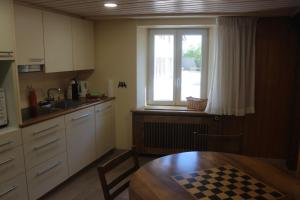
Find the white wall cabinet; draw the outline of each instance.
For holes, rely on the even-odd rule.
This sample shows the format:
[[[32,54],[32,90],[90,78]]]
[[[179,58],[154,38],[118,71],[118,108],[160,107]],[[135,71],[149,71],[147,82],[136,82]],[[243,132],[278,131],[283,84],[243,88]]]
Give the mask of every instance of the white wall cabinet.
[[[17,61],[17,65],[25,65],[44,64],[44,47],[43,28],[43,24],[42,11],[37,9],[26,7],[22,5],[15,4],[15,19],[16,41]]]
[[[14,35],[15,37],[14,30],[14,18],[13,1],[11,0],[1,0],[0,3],[0,60],[9,60],[13,59],[14,54]]]
[[[45,73],[55,72],[72,71],[73,69],[72,45],[72,32],[71,17],[54,13],[48,12],[43,12],[44,32],[45,57]]]
[[[74,174],[95,160],[96,156],[95,155],[95,124],[94,107],[91,107],[66,115],[66,126],[67,146],[69,169],[70,176]]]
[[[105,102],[107,103],[100,104],[95,106],[95,110],[96,130],[96,155],[98,158],[102,156],[107,152],[115,147],[115,134],[114,113],[114,107],[113,102]]]
[[[95,53],[94,32],[94,25],[92,21],[85,20],[77,18],[72,18],[72,27],[73,49],[73,60],[74,70],[83,70],[94,69],[95,63]]]

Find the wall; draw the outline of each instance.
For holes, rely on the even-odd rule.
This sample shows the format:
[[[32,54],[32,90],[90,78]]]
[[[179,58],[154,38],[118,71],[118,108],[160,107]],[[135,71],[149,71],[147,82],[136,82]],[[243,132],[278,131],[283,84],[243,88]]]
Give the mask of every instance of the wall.
[[[88,78],[91,72],[92,71],[84,71],[80,72],[72,72],[50,73],[37,72],[29,73],[19,73],[19,82],[20,98],[21,108],[25,108],[28,107],[28,86],[32,86],[36,91],[38,101],[44,100],[47,96],[47,89],[50,88],[60,88],[65,91],[71,79],[75,78],[73,77],[77,77],[81,80],[84,80]]]
[[[295,71],[297,63],[297,37],[299,37],[292,28],[291,23],[289,18],[263,18],[258,21],[256,43],[256,87],[255,95],[256,113],[246,117],[246,133],[244,144],[244,153],[248,155],[265,157],[282,158],[286,158],[287,156],[292,124],[291,123],[293,118],[292,113],[294,109],[293,102],[294,97]]]
[[[295,50],[295,36],[293,32],[290,28],[290,23],[288,18],[260,18],[257,28],[256,55],[256,114],[247,116],[245,122],[245,131],[243,154],[254,156],[278,158],[287,158],[289,134],[291,133],[291,118],[294,78],[294,74],[296,65]],[[185,19],[177,20],[173,19],[155,20],[110,20],[98,21],[96,24],[96,70],[89,80],[92,88],[105,92],[107,87],[107,82],[110,78],[115,81],[116,110],[117,148],[129,148],[131,145],[131,116],[130,109],[134,108],[137,104],[137,89],[142,90],[139,84],[137,86],[137,64],[141,61],[137,57],[137,27],[141,27],[167,25],[171,27],[175,25],[197,25],[201,24],[210,25],[216,22],[210,19]],[[128,86],[127,89],[118,89],[116,85],[118,81],[126,81]],[[139,104],[143,104],[142,100]]]
[[[114,80],[115,84],[116,108],[116,120],[117,148],[131,148],[132,137],[131,116],[130,110],[136,107],[137,103],[137,41],[137,26],[145,26],[158,27],[162,25],[169,25],[170,27],[176,25],[183,25],[196,26],[203,25],[205,26],[215,24],[215,19],[199,18],[201,19],[170,19],[140,20],[108,20],[98,21],[96,24],[96,68],[94,73],[89,80],[92,88],[101,92],[106,92],[107,84],[108,80]],[[126,89],[120,88],[118,90],[117,85],[118,81],[124,81],[128,84]]]
[[[293,115],[292,128],[292,133],[289,142],[288,159],[287,163],[290,168],[293,169],[297,169],[299,176],[300,174],[300,122],[299,124],[300,118],[300,58],[299,54],[300,50],[300,37],[298,37],[298,51],[297,49],[298,55],[298,63],[295,75],[296,81],[294,89],[294,98],[293,107],[294,107],[292,115]],[[300,34],[300,13],[298,13],[293,19],[293,26],[298,33],[299,36]]]

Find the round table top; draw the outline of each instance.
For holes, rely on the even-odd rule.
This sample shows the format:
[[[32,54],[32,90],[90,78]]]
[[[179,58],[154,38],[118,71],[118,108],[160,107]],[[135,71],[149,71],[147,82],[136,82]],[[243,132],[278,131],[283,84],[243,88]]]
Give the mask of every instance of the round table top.
[[[300,179],[299,179],[276,167],[259,159],[239,155],[223,153],[209,152],[186,152],[162,157],[154,160],[141,167],[132,177],[130,182],[129,193],[131,200],[171,200],[196,199],[189,193],[172,178],[173,176],[198,171],[211,168],[219,167],[225,165],[230,165],[250,175],[256,179],[268,185],[277,189],[286,195],[284,199],[291,199],[300,200]]]

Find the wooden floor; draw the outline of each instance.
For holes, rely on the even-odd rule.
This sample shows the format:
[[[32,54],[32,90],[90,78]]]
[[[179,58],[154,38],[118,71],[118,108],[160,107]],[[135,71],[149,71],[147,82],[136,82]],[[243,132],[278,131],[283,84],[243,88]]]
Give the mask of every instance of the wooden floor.
[[[40,199],[45,200],[104,200],[103,194],[97,172],[97,166],[98,166],[115,156],[119,154],[123,150],[116,150],[116,151],[90,166],[77,174],[56,188],[52,191]],[[112,173],[108,175],[107,179],[110,180],[128,168],[132,164],[128,163],[123,164],[125,165],[117,167]],[[285,167],[284,162],[279,160],[263,159],[269,162],[274,165],[283,170],[287,170]],[[154,157],[139,157],[140,164],[142,165],[154,159]],[[126,190],[115,199],[117,200],[128,200],[128,191]]]
[[[104,200],[103,194],[98,175],[97,171],[97,167],[111,158],[123,151],[117,149],[115,152],[101,160],[93,164],[65,182],[40,199],[47,200]],[[110,174],[108,174],[107,180],[111,179],[119,174],[131,164],[126,162],[124,165],[117,168]],[[140,166],[142,165],[154,159],[155,158],[149,157],[139,157]],[[116,200],[128,200],[128,191],[126,190],[117,197]]]

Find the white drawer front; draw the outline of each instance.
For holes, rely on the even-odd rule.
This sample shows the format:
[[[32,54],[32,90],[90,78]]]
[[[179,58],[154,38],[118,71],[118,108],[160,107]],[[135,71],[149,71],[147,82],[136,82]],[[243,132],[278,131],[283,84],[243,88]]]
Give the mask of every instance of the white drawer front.
[[[87,108],[77,111],[73,113],[71,113],[65,116],[66,124],[69,125],[71,123],[81,123],[81,122],[89,119],[94,113],[94,108],[93,106],[88,108]]]
[[[28,198],[25,174],[23,174],[10,180],[0,184],[0,200],[27,200]]]
[[[21,138],[20,129],[14,129],[11,131],[5,131],[5,133],[1,134],[0,132],[0,152],[2,152],[13,148],[20,145],[21,143]]]
[[[5,151],[0,153],[0,182],[2,182],[4,181],[12,178],[19,174],[23,173],[25,171],[24,169],[24,165],[23,150],[21,146],[20,147],[14,148],[11,150]]]
[[[56,131],[65,128],[64,120],[64,116],[60,117],[43,122],[42,122],[38,124],[27,127],[22,129],[22,134],[24,144],[25,143],[40,137],[43,137]]]
[[[29,169],[57,155],[66,151],[65,130],[66,129],[61,129],[53,132],[43,137],[40,137],[36,139],[24,144],[24,149],[25,161],[26,169]]]
[[[59,155],[36,167],[27,172],[27,179],[29,194],[30,199],[36,199],[40,197],[61,183],[68,178],[67,160],[66,153],[62,153],[64,154]]]
[[[95,106],[95,110],[96,112],[102,110],[108,110],[113,108],[114,102],[112,101],[108,101],[110,102],[104,102],[106,103],[99,104]]]

